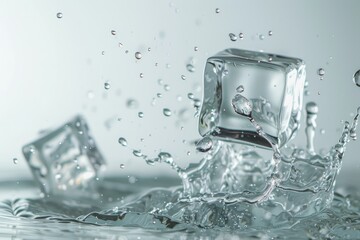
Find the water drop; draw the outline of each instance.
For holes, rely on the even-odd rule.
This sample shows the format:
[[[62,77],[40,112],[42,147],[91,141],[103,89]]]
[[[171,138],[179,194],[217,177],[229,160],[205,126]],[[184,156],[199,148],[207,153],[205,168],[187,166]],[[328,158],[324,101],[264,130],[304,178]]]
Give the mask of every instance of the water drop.
[[[109,90],[111,86],[109,82],[105,82],[104,84],[104,88],[107,90]]]
[[[157,97],[160,98],[162,97],[162,94],[161,93],[157,93]]]
[[[354,82],[356,86],[360,87],[360,69],[354,74],[353,78],[353,82]]]
[[[237,41],[237,36],[233,33],[229,33],[230,40],[233,41]]]
[[[196,145],[196,149],[201,152],[206,152],[210,150],[212,148],[213,144],[212,139],[209,137],[205,137],[201,139]]]
[[[266,37],[262,34],[260,34],[259,37],[260,40],[264,40],[265,38]]]
[[[133,109],[137,108],[139,104],[137,101],[138,100],[132,99],[128,99],[126,103],[127,107]]]
[[[16,164],[18,163],[18,159],[17,158],[13,158],[13,163]]]
[[[268,33],[269,36],[272,36],[273,34],[274,33],[270,30]]]
[[[163,109],[163,114],[168,117],[172,115],[172,113],[170,109],[166,108]]]
[[[244,90],[244,89],[243,85],[239,85],[236,89],[236,90],[238,93],[242,93]]]
[[[181,79],[184,80],[186,80],[186,76],[185,75],[181,75]]]
[[[116,31],[115,30],[111,30],[111,34],[114,35],[116,35]]]
[[[187,64],[186,67],[186,69],[190,72],[195,72],[195,67],[191,64]]]
[[[158,157],[160,161],[160,162],[164,162],[168,164],[172,164],[173,163],[173,159],[170,153],[164,152],[160,152],[158,155]]]
[[[118,142],[123,146],[127,146],[127,140],[125,138],[121,137],[118,139]]]
[[[190,156],[191,152],[189,151],[187,151],[187,155]]]
[[[189,99],[192,99],[190,100],[194,99],[194,94],[192,93],[188,93],[188,95],[187,95]]]
[[[148,52],[152,51],[151,50],[150,46],[149,48],[148,46]]]
[[[140,52],[136,52],[135,54],[135,58],[139,60],[140,59],[142,58],[142,54]]]
[[[124,164],[120,164],[120,168],[123,169],[125,168],[125,165]]]
[[[272,57],[269,57],[268,60],[270,62],[273,60]]]
[[[198,47],[196,45],[194,48],[194,51],[198,51]]]
[[[138,116],[139,118],[143,118],[144,117],[144,113],[142,112],[138,112]]]
[[[130,176],[128,180],[130,184],[134,184],[137,180],[136,177],[132,176]]]
[[[142,150],[133,150],[133,155],[137,157],[142,157],[143,155],[141,151]]]
[[[93,99],[95,96],[95,95],[93,91],[89,91],[87,94],[87,96],[89,99]]]
[[[320,133],[323,134],[325,134],[325,130],[324,129],[320,129]]]
[[[61,19],[63,16],[64,15],[60,12],[58,12],[56,16],[57,16],[58,19]]]
[[[220,13],[220,9],[218,8],[216,8],[215,11],[215,13]]]
[[[239,38],[242,40],[244,38],[244,34],[243,33],[239,33]]]
[[[318,71],[318,75],[322,77],[323,75],[324,77],[325,72],[326,71],[322,68],[319,68]]]
[[[139,78],[142,78],[144,77],[144,74],[142,73],[141,72],[139,76],[141,77]]]
[[[164,90],[167,91],[171,90],[170,89],[170,86],[167,84],[164,85]]]
[[[236,94],[234,98],[232,100],[232,105],[235,112],[243,116],[250,117],[252,113],[252,103],[246,98],[240,94]]]

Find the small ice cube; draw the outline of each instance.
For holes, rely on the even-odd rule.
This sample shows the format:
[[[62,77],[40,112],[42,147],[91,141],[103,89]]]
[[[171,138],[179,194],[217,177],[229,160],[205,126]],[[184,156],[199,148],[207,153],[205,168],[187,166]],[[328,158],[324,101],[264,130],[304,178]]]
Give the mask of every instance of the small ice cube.
[[[76,116],[71,120],[53,131],[48,132],[35,141],[28,144],[23,147],[23,153],[27,161],[35,179],[45,194],[57,195],[80,196],[93,196],[96,192],[96,179],[99,170],[105,166],[105,162],[93,139],[89,134],[89,128],[84,118],[80,116]]]
[[[261,147],[270,148],[270,144],[257,134],[255,129],[246,116],[241,116],[234,111],[232,104],[232,100],[237,93],[237,90],[241,85],[243,90],[241,95],[250,100],[252,107],[252,116],[268,135],[273,138],[275,142],[282,146],[294,136],[299,126],[305,78],[305,65],[303,61],[299,59],[272,54],[236,49],[226,49],[207,60],[204,76],[204,94],[202,108],[199,120],[199,133],[203,136],[212,135],[222,140],[242,143],[260,146]]]

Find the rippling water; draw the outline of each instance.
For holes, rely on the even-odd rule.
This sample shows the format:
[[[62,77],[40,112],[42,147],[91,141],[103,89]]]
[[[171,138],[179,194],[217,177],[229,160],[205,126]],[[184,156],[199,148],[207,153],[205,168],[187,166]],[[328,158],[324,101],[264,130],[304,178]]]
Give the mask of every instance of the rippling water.
[[[287,224],[286,221],[279,226],[266,229],[257,230],[250,227],[235,230],[229,229],[209,228],[191,223],[197,222],[193,219],[189,223],[177,221],[166,217],[166,213],[160,212],[161,204],[160,199],[168,199],[172,197],[175,203],[179,184],[176,179],[140,179],[136,184],[118,184],[126,181],[126,179],[106,179],[100,187],[100,199],[83,201],[54,199],[40,196],[37,188],[31,181],[9,182],[1,182],[0,187],[1,198],[0,209],[0,237],[22,239],[37,239],[41,238],[48,239],[134,239],[347,239],[357,239],[360,235],[360,195],[356,189],[347,189],[343,186],[339,189],[344,195],[336,194],[331,207],[312,217],[304,220],[300,218]],[[210,219],[219,220],[221,216],[209,216]],[[216,203],[206,204],[206,207],[217,206]],[[350,191],[354,194],[344,197]],[[157,210],[155,202],[157,202],[159,207]]]

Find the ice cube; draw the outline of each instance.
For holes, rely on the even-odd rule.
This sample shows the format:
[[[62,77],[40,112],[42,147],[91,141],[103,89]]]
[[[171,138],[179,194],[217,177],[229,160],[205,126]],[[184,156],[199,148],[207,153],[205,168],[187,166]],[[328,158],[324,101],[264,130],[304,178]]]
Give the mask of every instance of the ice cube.
[[[85,195],[90,196],[94,194],[96,186],[95,180],[99,170],[105,166],[105,162],[93,139],[89,134],[89,129],[84,117],[77,116],[62,126],[53,131],[48,132],[37,140],[24,146],[23,153],[27,161],[36,181],[40,186],[43,192],[48,195],[65,195],[72,196],[76,195],[81,196]]]
[[[258,147],[270,148],[270,144],[265,139],[258,135],[246,116],[241,116],[234,111],[231,103],[234,96],[238,93],[237,90],[241,86],[241,94],[252,102],[252,116],[268,135],[270,135],[279,146],[283,146],[287,142],[293,137],[299,127],[300,116],[302,105],[303,92],[305,79],[305,63],[300,59],[282,56],[273,54],[236,49],[226,49],[207,60],[204,76],[204,94],[202,107],[199,120],[199,133],[203,136],[212,135],[222,140],[260,146]]]

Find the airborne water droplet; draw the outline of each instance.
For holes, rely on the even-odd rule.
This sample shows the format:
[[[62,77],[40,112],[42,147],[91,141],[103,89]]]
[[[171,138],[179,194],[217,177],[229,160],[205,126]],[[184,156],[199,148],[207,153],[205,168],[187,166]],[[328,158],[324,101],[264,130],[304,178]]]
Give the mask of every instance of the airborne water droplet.
[[[244,38],[244,34],[243,33],[239,33],[239,38],[242,40]]]
[[[322,77],[323,75],[324,77],[325,72],[326,71],[322,68],[319,68],[318,71],[318,75]]]
[[[238,93],[242,93],[244,90],[244,89],[243,85],[241,85],[237,87],[236,90]]]
[[[133,155],[137,157],[142,157],[143,155],[141,151],[142,150],[133,150]]]
[[[116,31],[115,30],[111,30],[111,34],[114,35],[116,35]]]
[[[196,145],[196,149],[201,152],[206,152],[210,150],[212,148],[213,144],[212,139],[209,137],[205,137],[199,141]]]
[[[215,11],[216,13],[220,13],[220,9],[218,8],[216,8]]]
[[[268,33],[269,36],[272,36],[273,34],[274,33],[270,30]]]
[[[172,113],[170,109],[166,108],[163,109],[163,114],[168,117],[171,116]]]
[[[124,164],[120,164],[120,168],[123,169],[125,168],[125,165]]]
[[[181,79],[184,80],[186,80],[186,76],[185,75],[181,75]]]
[[[127,140],[125,138],[121,137],[118,139],[118,142],[123,146],[127,146]]]
[[[104,88],[107,90],[109,90],[111,86],[109,82],[105,82],[104,84]]]
[[[233,41],[237,41],[237,36],[233,33],[229,33],[230,40]]]
[[[18,163],[18,159],[17,158],[13,158],[13,163],[16,164]]]
[[[140,52],[136,52],[135,54],[135,58],[139,60],[140,59],[142,58],[142,54]]]
[[[260,34],[259,37],[260,40],[264,40],[265,38],[266,37],[262,34]]]
[[[186,67],[186,69],[190,72],[195,72],[195,67],[191,64],[187,64]]]
[[[127,107],[133,109],[137,108],[139,104],[137,101],[138,100],[132,99],[128,99],[126,103]]]
[[[144,117],[144,113],[143,112],[139,112],[138,115],[139,118],[143,118]]]
[[[63,16],[64,15],[60,12],[58,12],[56,16],[57,16],[58,19],[61,19]]]
[[[141,72],[139,76],[141,77],[139,78],[142,78],[144,77],[144,74],[142,73]]]
[[[194,48],[194,51],[198,51],[198,47],[196,45]]]
[[[353,78],[353,82],[354,82],[356,86],[360,87],[360,69],[354,74]]]

